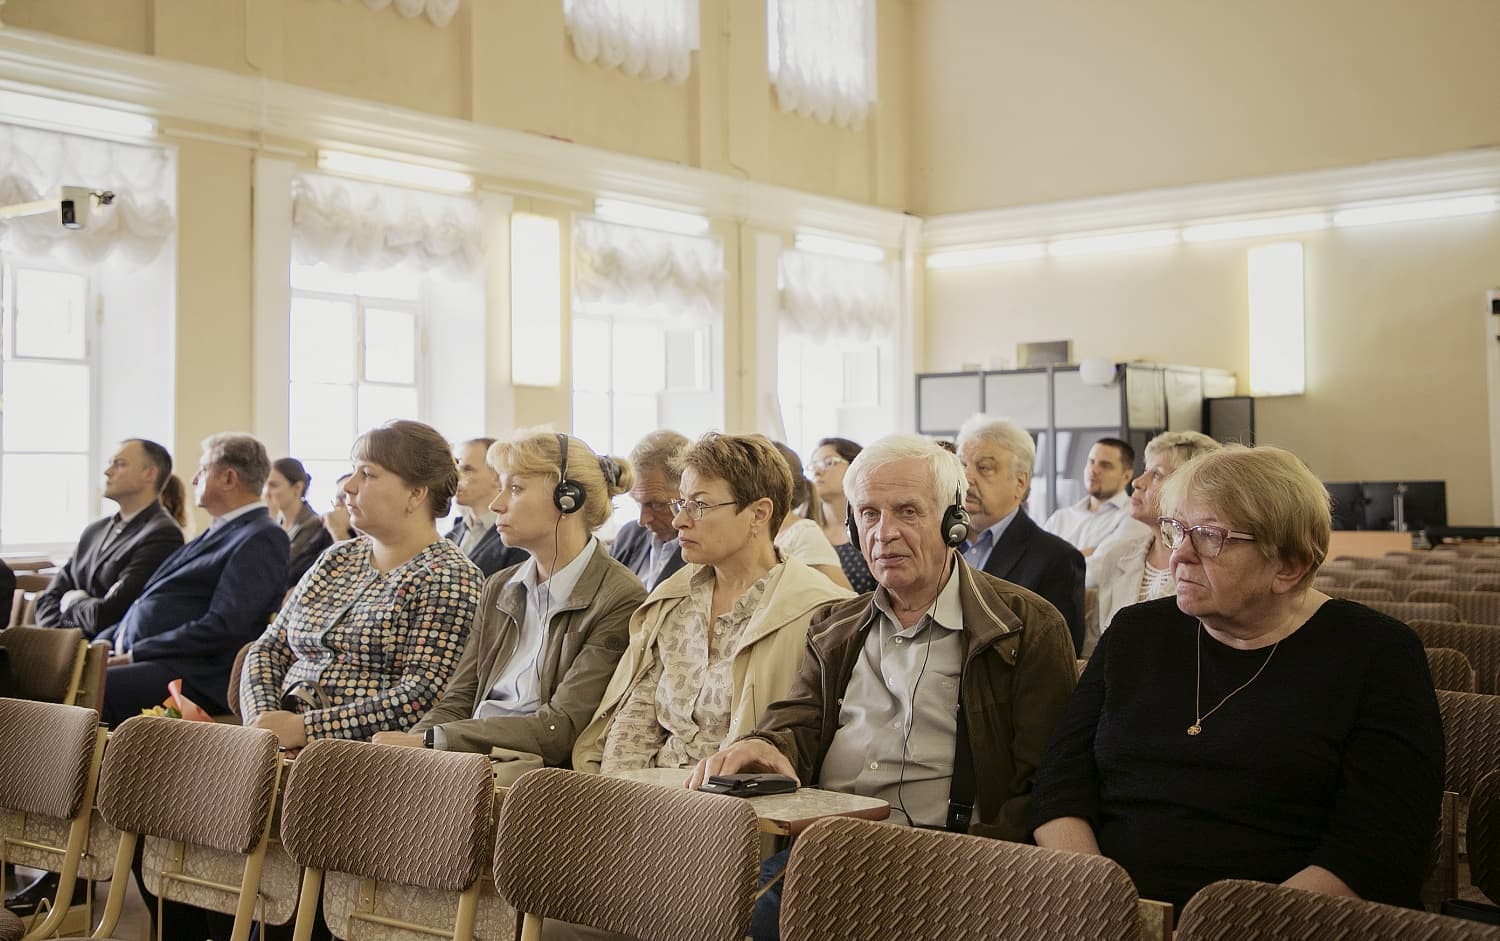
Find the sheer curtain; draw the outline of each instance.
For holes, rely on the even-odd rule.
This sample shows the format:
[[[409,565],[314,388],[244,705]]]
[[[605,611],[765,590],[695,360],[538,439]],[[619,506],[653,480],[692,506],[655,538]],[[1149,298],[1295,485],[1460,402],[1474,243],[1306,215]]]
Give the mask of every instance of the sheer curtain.
[[[684,82],[691,72],[693,51],[699,47],[699,0],[563,0],[564,17],[577,57],[588,64],[596,62],[607,68],[617,68],[629,75],[649,81],[666,80],[675,84]]]
[[[324,263],[345,272],[390,269],[410,262],[422,270],[434,269],[459,277],[475,276],[481,267],[483,254],[479,208],[475,200],[304,172],[293,179],[293,259],[302,264]]]
[[[796,113],[842,127],[859,128],[878,96],[876,61],[876,0],[768,0],[768,65],[781,111]]]
[[[862,261],[797,250],[781,252],[778,264],[781,305],[781,325],[788,333],[816,341],[840,338],[859,341],[883,340],[893,335],[898,307],[890,268],[887,263]]]
[[[644,310],[658,306],[703,319],[718,318],[726,274],[721,246],[714,238],[681,235],[584,218],[576,220],[573,227],[573,286],[575,298],[584,303],[601,303]]]
[[[94,208],[85,229],[63,229],[55,212],[0,222],[0,248],[34,256],[49,256],[68,263],[91,264],[116,256],[142,266],[155,258],[175,231],[176,164],[170,151],[160,147],[130,145],[0,123],[0,205],[12,205],[56,196],[63,185],[115,192],[113,205]]]
[[[398,13],[407,18],[413,18],[425,14],[434,25],[444,28],[452,20],[460,4],[460,0],[362,0],[370,10],[382,10],[394,4]],[[345,0],[346,3],[353,0]]]

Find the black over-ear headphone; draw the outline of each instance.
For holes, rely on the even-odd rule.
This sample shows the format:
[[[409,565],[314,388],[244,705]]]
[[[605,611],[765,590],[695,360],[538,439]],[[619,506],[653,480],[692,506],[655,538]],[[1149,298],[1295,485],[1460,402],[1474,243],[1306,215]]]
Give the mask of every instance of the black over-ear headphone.
[[[968,538],[972,524],[969,515],[963,506],[960,494],[956,491],[954,501],[945,511],[940,522],[940,529],[946,546],[955,548],[963,544]],[[856,547],[861,547],[859,533],[852,505],[846,505],[846,524],[850,540]]]
[[[581,509],[585,501],[585,492],[580,485],[568,477],[568,436],[564,434],[556,434],[560,447],[560,479],[553,492],[553,503],[562,514],[571,514]]]

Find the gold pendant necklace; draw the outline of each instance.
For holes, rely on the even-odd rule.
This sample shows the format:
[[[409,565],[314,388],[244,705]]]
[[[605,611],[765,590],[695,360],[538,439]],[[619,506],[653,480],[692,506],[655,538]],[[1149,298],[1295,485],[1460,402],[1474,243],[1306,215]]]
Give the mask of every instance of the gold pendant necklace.
[[[1199,620],[1199,627],[1196,634],[1197,644],[1197,675],[1195,693],[1195,722],[1186,729],[1188,736],[1198,736],[1202,731],[1202,722],[1223,706],[1231,698],[1254,682],[1268,666],[1279,644],[1279,640],[1274,644],[1265,660],[1257,671],[1245,682],[1222,698],[1219,703],[1206,713],[1201,711],[1201,646],[1202,634],[1207,630]]]

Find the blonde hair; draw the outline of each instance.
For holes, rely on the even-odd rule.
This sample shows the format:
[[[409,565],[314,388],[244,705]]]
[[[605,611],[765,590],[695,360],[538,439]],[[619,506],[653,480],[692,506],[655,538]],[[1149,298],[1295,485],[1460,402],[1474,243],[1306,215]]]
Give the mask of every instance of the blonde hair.
[[[628,491],[635,481],[630,463],[623,458],[599,457],[582,439],[568,435],[568,478],[581,487],[585,497],[581,513],[587,529],[592,532],[607,522],[613,511],[612,498]],[[526,429],[518,431],[512,438],[497,441],[489,447],[485,460],[497,474],[542,477],[555,487],[562,479],[560,434]]]
[[[1199,455],[1221,450],[1224,445],[1203,433],[1192,431],[1169,431],[1156,436],[1147,443],[1144,454],[1147,459],[1154,455],[1171,453],[1173,471]]]
[[[1309,566],[1296,588],[1306,588],[1327,556],[1331,529],[1331,502],[1325,486],[1296,455],[1283,449],[1266,446],[1250,448],[1232,444],[1191,459],[1165,481],[1161,494],[1162,513],[1173,517],[1189,499],[1209,505],[1225,526],[1247,530],[1256,537],[1254,544],[1265,559]]]

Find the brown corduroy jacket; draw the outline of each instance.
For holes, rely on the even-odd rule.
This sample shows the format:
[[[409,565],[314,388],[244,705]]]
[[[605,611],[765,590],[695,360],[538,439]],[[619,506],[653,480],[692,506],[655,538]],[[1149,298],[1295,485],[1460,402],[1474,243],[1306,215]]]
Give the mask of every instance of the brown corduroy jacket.
[[[1030,836],[1030,788],[1052,733],[1077,680],[1073,643],[1066,623],[1054,607],[1037,594],[969,567],[959,556],[954,576],[962,579],[959,587],[965,645],[961,700],[967,718],[975,778],[975,805],[970,833],[1022,842]],[[878,616],[871,594],[825,608],[812,622],[803,666],[786,699],[772,704],[748,738],[763,738],[787,756],[804,784],[815,785],[838,724],[842,699],[870,629]]]

